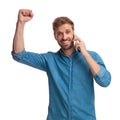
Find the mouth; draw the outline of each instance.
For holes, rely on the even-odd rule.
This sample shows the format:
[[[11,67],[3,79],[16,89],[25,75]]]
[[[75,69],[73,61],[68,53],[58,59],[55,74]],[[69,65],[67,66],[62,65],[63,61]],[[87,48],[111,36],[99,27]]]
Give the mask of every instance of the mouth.
[[[59,45],[63,48],[62,49],[66,50],[70,49],[74,46],[72,42],[68,40],[63,40],[62,42],[61,40],[61,45]]]
[[[61,43],[64,45],[69,45],[70,43],[71,42],[67,40],[63,40]]]

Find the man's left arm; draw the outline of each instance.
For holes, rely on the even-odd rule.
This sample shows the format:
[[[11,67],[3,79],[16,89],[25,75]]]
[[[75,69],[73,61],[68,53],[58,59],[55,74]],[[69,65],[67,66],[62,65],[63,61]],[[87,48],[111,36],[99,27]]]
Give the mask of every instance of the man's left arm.
[[[106,68],[100,56],[96,53],[95,52],[93,56],[90,55],[86,48],[85,44],[79,37],[75,36],[75,40],[76,42],[75,47],[76,51],[78,48],[85,59],[89,67],[94,78],[98,84],[104,87],[108,86],[110,83],[111,79],[111,75],[110,73]],[[94,59],[93,57],[94,55]]]
[[[111,80],[111,74],[110,73],[106,68],[100,56],[96,53],[95,55],[95,59],[87,52],[88,53],[84,54],[84,57],[89,66],[90,69],[92,74],[93,74],[94,79],[95,79],[98,84],[104,87],[106,87],[110,84]]]

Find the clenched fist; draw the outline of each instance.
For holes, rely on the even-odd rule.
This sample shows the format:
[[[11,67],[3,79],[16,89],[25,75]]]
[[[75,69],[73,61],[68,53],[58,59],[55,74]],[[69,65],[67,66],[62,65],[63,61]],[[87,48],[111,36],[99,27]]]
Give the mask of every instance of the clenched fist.
[[[33,15],[32,10],[26,9],[20,9],[18,15],[18,21],[23,23],[27,22],[33,18]]]

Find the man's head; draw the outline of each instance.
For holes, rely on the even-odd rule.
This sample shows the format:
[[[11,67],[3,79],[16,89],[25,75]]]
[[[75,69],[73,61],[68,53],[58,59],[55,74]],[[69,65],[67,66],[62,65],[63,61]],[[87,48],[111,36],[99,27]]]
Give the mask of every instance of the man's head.
[[[71,25],[73,30],[74,30],[74,24],[72,20],[67,17],[61,16],[63,17],[57,17],[53,22],[53,31],[55,32],[59,26],[63,25],[64,24],[70,24]]]
[[[68,50],[74,47],[73,41],[74,35],[74,24],[72,20],[71,20],[67,17],[57,17],[53,22],[53,26],[54,36],[60,46],[61,46],[62,50]]]

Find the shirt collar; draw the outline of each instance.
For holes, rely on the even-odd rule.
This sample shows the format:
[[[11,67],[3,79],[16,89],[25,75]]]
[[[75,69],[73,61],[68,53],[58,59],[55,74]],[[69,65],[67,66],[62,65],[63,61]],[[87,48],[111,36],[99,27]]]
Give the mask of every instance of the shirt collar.
[[[71,56],[71,58],[75,56],[80,53],[80,50],[74,50]],[[62,50],[63,49],[59,49],[58,53],[62,55],[67,57]]]

